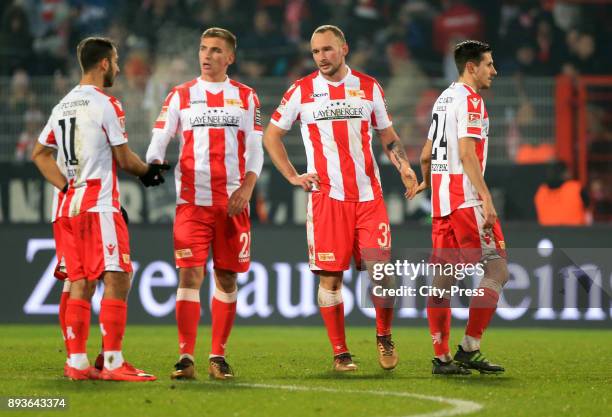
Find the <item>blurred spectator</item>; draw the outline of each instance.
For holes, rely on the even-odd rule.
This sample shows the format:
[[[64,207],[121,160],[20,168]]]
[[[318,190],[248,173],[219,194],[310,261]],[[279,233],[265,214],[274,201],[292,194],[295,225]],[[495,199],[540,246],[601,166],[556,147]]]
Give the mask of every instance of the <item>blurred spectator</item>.
[[[434,19],[433,42],[434,48],[441,56],[446,53],[449,40],[454,38],[484,40],[485,29],[483,18],[477,10],[467,5],[464,1],[458,0],[442,0],[443,12]]]
[[[12,77],[10,87],[10,95],[8,101],[8,118],[10,126],[9,127],[10,131],[17,135],[23,130],[23,116],[28,108],[32,107],[36,98],[30,89],[30,78],[24,70],[17,70]]]
[[[248,77],[254,78],[264,76],[281,76],[287,72],[289,61],[289,56],[294,49],[287,41],[285,36],[278,29],[271,20],[267,10],[263,9],[257,11],[253,17],[253,32],[248,35],[238,39],[239,55],[240,59],[237,62],[240,73]]]
[[[1,19],[0,36],[0,75],[12,75],[15,70],[20,69],[31,71],[33,55],[33,38],[30,32],[28,18],[24,9],[18,5],[12,5],[6,9]]]
[[[550,166],[547,173],[547,179],[538,189],[535,195],[534,200],[538,221],[541,226],[579,226],[587,224],[587,209],[589,205],[589,200],[587,191],[583,188],[579,181],[570,178],[567,168],[564,163],[557,163]]]
[[[19,136],[19,138],[15,150],[15,160],[19,162],[29,161],[32,150],[44,125],[44,116],[40,109],[36,107],[30,107],[25,113],[23,117],[25,127]]]
[[[605,68],[603,64],[602,59],[597,53],[596,46],[596,41],[594,35],[590,33],[579,33],[576,38],[571,39],[570,59],[563,65],[563,72],[568,75],[591,74],[601,74],[609,72],[609,68]]]

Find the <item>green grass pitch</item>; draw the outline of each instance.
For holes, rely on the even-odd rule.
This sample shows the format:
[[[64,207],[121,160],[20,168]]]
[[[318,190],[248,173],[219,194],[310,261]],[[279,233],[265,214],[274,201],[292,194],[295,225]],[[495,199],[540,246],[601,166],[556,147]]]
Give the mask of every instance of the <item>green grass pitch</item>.
[[[400,357],[399,368],[389,373],[378,367],[372,328],[347,327],[348,342],[360,368],[353,375],[336,375],[331,372],[331,353],[323,327],[260,327],[238,326],[234,329],[228,348],[228,359],[237,374],[232,382],[209,381],[206,372],[210,332],[208,327],[201,327],[198,340],[196,366],[200,373],[198,381],[175,382],[168,378],[177,357],[176,331],[173,326],[128,326],[124,344],[125,357],[135,365],[157,375],[158,381],[150,383],[123,383],[96,381],[72,382],[62,377],[63,346],[57,325],[4,325],[0,327],[1,339],[0,396],[66,397],[70,403],[67,411],[0,411],[1,415],[86,416],[236,416],[311,416],[356,417],[473,415],[478,416],[612,416],[612,331],[604,330],[490,329],[485,336],[483,351],[493,360],[506,366],[506,375],[496,376],[475,374],[469,377],[433,377],[430,373],[431,348],[427,328],[396,328],[394,335]],[[89,348],[91,359],[98,348],[100,336],[96,326],[92,324]],[[457,342],[463,333],[460,328],[454,328],[451,341]]]

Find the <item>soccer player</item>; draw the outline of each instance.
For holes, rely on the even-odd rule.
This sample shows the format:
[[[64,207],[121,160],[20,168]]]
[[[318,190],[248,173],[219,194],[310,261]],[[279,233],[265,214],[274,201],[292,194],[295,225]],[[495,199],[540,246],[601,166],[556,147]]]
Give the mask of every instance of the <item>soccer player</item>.
[[[307,233],[310,269],[319,276],[318,301],[334,354],[334,370],[342,372],[357,370],[345,340],[344,309],[341,291],[343,272],[349,268],[352,255],[359,269],[364,269],[362,251],[372,249],[389,252],[391,244],[390,228],[384,201],[378,169],[372,149],[372,129],[377,130],[386,154],[397,168],[407,189],[406,196],[411,196],[417,186],[415,174],[410,167],[385,105],[383,90],[374,78],[350,69],[345,62],[348,46],[342,31],[337,26],[325,25],[316,29],[311,38],[311,52],[318,70],[294,83],[287,91],[273,115],[264,135],[264,145],[276,167],[289,182],[308,191]],[[393,369],[397,364],[398,358],[391,334],[393,307],[375,302],[377,345],[380,365],[385,369]],[[307,173],[299,175],[289,159],[282,139],[298,118],[307,156]],[[381,259],[366,259],[370,264]]]
[[[124,113],[118,100],[104,92],[104,88],[111,87],[119,71],[117,50],[113,42],[107,38],[91,37],[79,42],[77,54],[82,71],[81,81],[55,107],[33,150],[32,159],[45,178],[59,190],[57,210],[55,214],[57,227],[61,228],[55,236],[60,238],[59,246],[66,264],[66,271],[71,284],[65,312],[65,334],[68,341],[70,357],[67,373],[72,380],[97,379],[124,381],[153,381],[155,377],[135,368],[124,360],[121,349],[127,316],[126,300],[130,285],[129,274],[132,270],[130,259],[129,239],[126,224],[120,212],[119,193],[116,166],[139,177],[146,186],[159,185],[163,180],[161,173],[167,166],[146,164],[129,148],[124,127]],[[104,366],[100,373],[90,366],[86,351],[91,311],[91,299],[98,279],[103,279],[105,286],[99,319],[104,348]],[[54,156],[55,149],[59,153],[64,164],[63,173],[58,166]]]
[[[479,294],[473,297],[470,304],[468,321],[464,337],[453,359],[449,352],[449,336],[451,319],[450,294],[443,297],[429,297],[427,305],[427,313],[434,350],[433,374],[470,374],[469,368],[484,372],[503,372],[504,368],[489,362],[480,351],[480,340],[495,311],[500,294],[508,276],[504,238],[492,199],[484,178],[488,147],[489,119],[480,90],[490,88],[493,79],[497,73],[493,65],[492,50],[487,43],[469,40],[456,45],[454,53],[455,62],[460,75],[458,81],[453,83],[439,96],[432,110],[432,123],[421,156],[421,165],[423,180],[416,192],[432,187],[432,235],[433,257],[440,262],[483,262],[485,275],[480,282]],[[434,280],[434,287],[448,290],[455,281],[453,277],[436,276]]]
[[[211,308],[212,330],[212,344],[209,356],[209,375],[216,379],[227,379],[233,377],[233,371],[225,359],[225,349],[236,314],[237,288],[237,273],[246,272],[250,266],[250,236],[249,201],[263,164],[262,131],[259,100],[253,89],[227,77],[227,68],[235,61],[236,37],[226,29],[212,27],[202,33],[199,45],[200,77],[173,88],[166,98],[154,127],[151,142],[145,159],[150,162],[163,162],[169,141],[178,133],[180,142],[180,160],[175,169],[177,204],[174,228],[174,245],[176,265],[179,270],[179,283],[176,299],[176,314],[180,355],[171,379],[195,379],[194,353],[200,313],[200,290],[204,277],[209,247],[213,252],[215,288]]]

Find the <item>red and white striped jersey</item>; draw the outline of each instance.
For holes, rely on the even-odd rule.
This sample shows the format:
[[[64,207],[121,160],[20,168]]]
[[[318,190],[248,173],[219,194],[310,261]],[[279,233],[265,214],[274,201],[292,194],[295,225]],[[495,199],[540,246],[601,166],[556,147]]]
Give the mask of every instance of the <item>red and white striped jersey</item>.
[[[261,122],[259,99],[253,89],[228,78],[224,82],[212,83],[198,78],[173,88],[165,100],[159,116],[154,125],[152,139],[146,155],[146,162],[163,161],[169,141],[178,133],[180,142],[180,157],[175,169],[177,204],[191,203],[202,206],[227,205],[229,197],[241,184],[247,171],[251,171],[259,175],[263,161],[263,151],[261,138],[263,133]]]
[[[59,195],[57,205],[54,201],[54,211],[52,218],[67,216],[72,217],[86,211],[116,211],[120,210],[118,181],[111,146],[118,146],[127,142],[123,109],[119,101],[115,98],[106,94],[100,89],[91,85],[79,85],[74,88],[55,106],[47,123],[38,139],[41,144],[58,149],[58,164],[71,185],[65,195]]]
[[[482,202],[475,188],[464,171],[459,152],[459,139],[466,137],[478,139],[476,146],[476,152],[483,175],[485,170],[488,148],[489,119],[482,97],[466,84],[456,82],[450,85],[437,99],[432,110],[432,122],[428,135],[428,140],[432,140],[431,179],[432,195],[431,200],[433,217],[441,217],[446,216],[456,209],[480,205]]]
[[[51,212],[51,223],[55,222],[59,217],[63,217],[59,211],[58,208],[62,205],[65,194],[55,187],[53,187],[52,211]],[[65,168],[64,164],[63,159],[60,154],[58,154],[57,161],[58,166],[64,175],[66,176]]]
[[[338,82],[329,82],[317,71],[295,82],[286,92],[280,104],[272,116],[271,123],[284,130],[290,130],[293,122],[299,118],[301,132],[306,151],[308,173],[317,173],[320,180],[320,190],[334,199],[342,201],[361,202],[383,197],[378,167],[372,149],[372,128],[379,130],[389,127],[392,123],[385,104],[383,90],[374,78],[349,69],[345,78]]]

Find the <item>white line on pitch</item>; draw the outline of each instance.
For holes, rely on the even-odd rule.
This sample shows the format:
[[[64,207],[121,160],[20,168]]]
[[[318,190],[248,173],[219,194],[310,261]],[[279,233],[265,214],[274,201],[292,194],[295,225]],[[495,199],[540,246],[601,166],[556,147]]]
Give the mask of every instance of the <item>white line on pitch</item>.
[[[234,386],[267,389],[275,389],[291,391],[307,391],[322,392],[358,394],[405,397],[418,399],[453,405],[453,408],[441,410],[429,413],[403,416],[406,417],[446,417],[473,413],[483,409],[483,405],[475,402],[465,400],[406,392],[392,391],[362,390],[347,389],[349,390],[320,387],[313,387],[290,385],[260,384],[256,383],[235,383],[230,386]],[[206,382],[214,384],[216,382]]]

